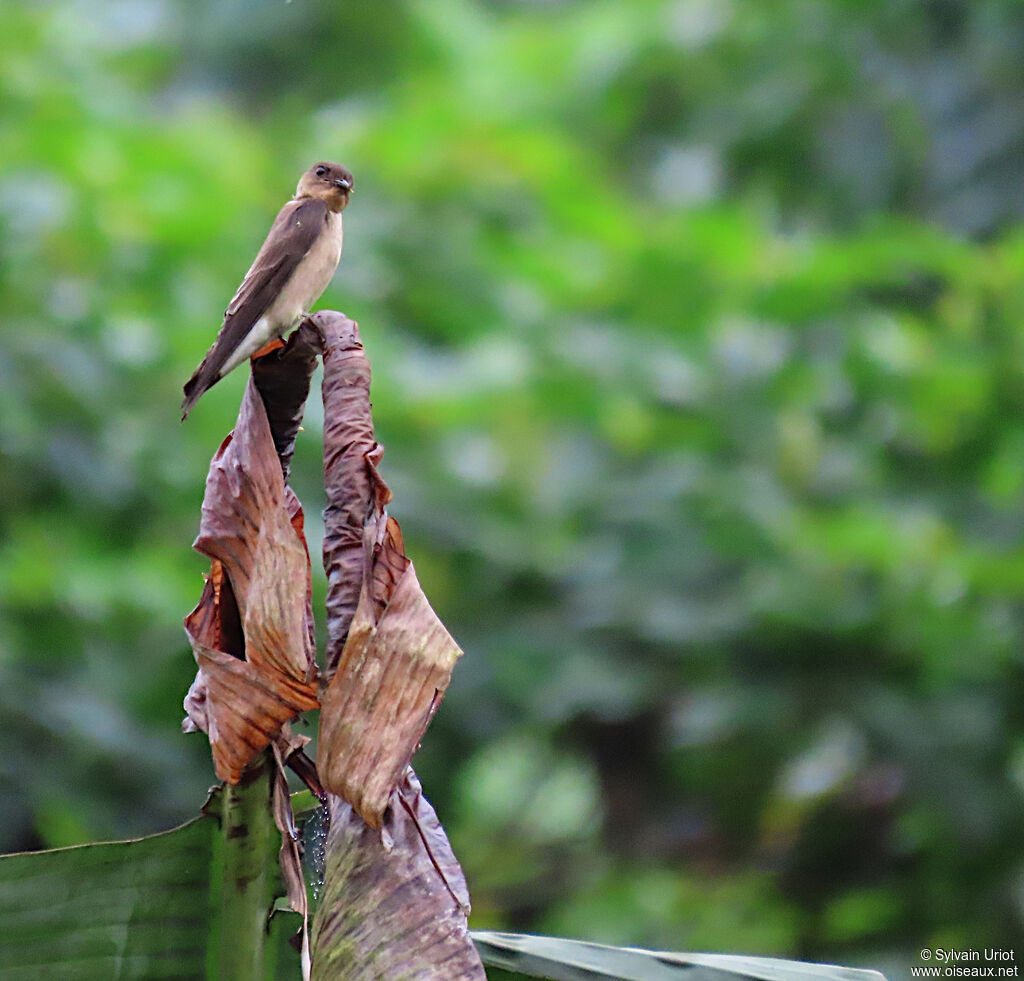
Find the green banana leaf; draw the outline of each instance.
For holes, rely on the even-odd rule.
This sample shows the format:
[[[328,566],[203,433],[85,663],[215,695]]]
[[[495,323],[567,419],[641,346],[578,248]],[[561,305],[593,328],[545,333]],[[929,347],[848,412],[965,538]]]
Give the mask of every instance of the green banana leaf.
[[[681,981],[738,981],[745,978],[754,981],[885,981],[884,976],[876,971],[761,957],[700,953],[692,954],[655,952],[634,948],[617,948],[593,943],[538,936],[479,931],[473,931],[472,937],[485,965],[527,976],[562,981]]]
[[[205,978],[211,970],[225,978],[223,963],[217,968],[218,944],[225,939],[225,925],[221,921],[217,870],[224,848],[218,820],[205,814],[175,829],[135,840],[83,845],[52,850],[0,856],[0,977],[5,981],[161,981]],[[263,978],[296,981],[301,975],[298,955],[285,940],[298,927],[298,916],[274,916],[263,950]],[[276,868],[276,851],[258,860]]]
[[[135,840],[77,846],[47,851],[0,856],[0,977],[7,981],[156,981],[160,979],[198,979],[208,976],[210,937],[217,935],[216,904],[211,892],[212,870],[217,860],[219,822],[205,815],[167,832]],[[487,967],[557,981],[740,981],[885,981],[876,971],[741,955],[661,953],[555,938],[477,931],[471,935]],[[285,940],[297,929],[300,917],[289,913],[274,915],[268,940],[266,978],[281,981],[300,977],[298,957]]]

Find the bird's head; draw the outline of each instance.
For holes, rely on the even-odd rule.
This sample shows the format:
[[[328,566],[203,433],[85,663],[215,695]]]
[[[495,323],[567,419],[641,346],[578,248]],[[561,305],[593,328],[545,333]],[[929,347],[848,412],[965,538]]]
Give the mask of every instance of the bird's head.
[[[296,192],[296,197],[314,197],[323,199],[331,210],[340,212],[347,204],[354,185],[352,174],[344,167],[338,164],[329,162],[318,162],[305,172],[299,182]]]

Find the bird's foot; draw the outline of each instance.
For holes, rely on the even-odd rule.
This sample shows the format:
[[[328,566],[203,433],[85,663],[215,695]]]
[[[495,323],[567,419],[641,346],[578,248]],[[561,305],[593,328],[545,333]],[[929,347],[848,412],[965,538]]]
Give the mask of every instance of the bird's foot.
[[[284,341],[279,338],[275,338],[259,349],[251,357],[252,361],[272,353],[284,347]]]

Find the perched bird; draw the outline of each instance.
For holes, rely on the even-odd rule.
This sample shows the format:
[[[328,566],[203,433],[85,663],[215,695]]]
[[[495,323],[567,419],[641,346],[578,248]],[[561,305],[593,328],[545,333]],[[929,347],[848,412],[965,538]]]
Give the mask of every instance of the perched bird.
[[[223,323],[212,347],[184,387],[183,416],[184,420],[202,394],[229,372],[295,326],[328,285],[338,265],[342,250],[342,211],[347,204],[355,182],[349,170],[335,163],[319,162],[302,175],[294,197],[280,210],[266,239],[225,312]]]

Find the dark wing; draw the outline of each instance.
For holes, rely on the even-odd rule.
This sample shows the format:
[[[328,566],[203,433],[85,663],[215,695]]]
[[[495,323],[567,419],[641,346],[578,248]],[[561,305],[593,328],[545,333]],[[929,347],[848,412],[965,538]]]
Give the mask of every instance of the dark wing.
[[[326,203],[319,199],[306,198],[289,201],[280,211],[262,247],[226,310],[223,323],[214,342],[201,363],[184,387],[185,397],[182,404],[183,420],[202,394],[218,380],[221,369],[231,354],[271,305],[320,234],[328,217]]]

